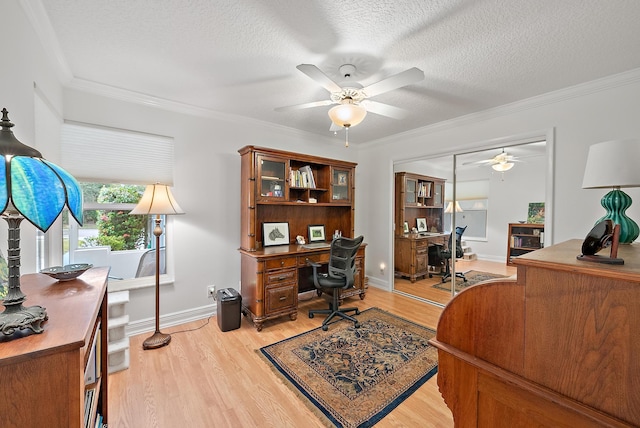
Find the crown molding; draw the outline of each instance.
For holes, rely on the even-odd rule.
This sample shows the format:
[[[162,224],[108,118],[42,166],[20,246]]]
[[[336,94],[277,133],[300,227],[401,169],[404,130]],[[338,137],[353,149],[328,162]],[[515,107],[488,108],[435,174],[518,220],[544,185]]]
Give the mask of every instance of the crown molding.
[[[387,137],[365,143],[367,148],[387,144],[392,142],[397,143],[398,139],[410,138],[438,132],[516,113],[589,95],[614,88],[636,83],[640,80],[640,68],[624,72],[543,94],[493,108],[447,120],[423,127],[414,129]]]
[[[52,63],[60,81],[64,84],[72,79],[73,75],[64,55],[52,26],[41,0],[18,0],[20,4],[38,37],[44,50]]]

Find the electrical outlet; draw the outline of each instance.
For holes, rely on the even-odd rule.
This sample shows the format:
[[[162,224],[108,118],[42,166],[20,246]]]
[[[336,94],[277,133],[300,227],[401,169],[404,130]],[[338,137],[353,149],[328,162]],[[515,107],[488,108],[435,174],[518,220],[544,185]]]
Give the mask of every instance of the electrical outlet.
[[[216,289],[215,285],[208,285],[207,288],[207,297],[211,298],[215,298]]]

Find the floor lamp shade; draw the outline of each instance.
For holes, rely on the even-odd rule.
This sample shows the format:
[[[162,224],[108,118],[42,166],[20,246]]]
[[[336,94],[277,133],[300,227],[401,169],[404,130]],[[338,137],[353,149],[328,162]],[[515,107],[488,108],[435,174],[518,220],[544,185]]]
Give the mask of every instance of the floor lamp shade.
[[[140,200],[134,209],[129,213],[135,215],[155,215],[155,227],[153,233],[155,237],[155,253],[156,257],[155,264],[155,331],[153,335],[146,339],[143,343],[143,349],[154,349],[170,344],[171,336],[160,331],[159,314],[160,310],[159,305],[160,261],[160,237],[163,231],[160,225],[161,221],[161,215],[167,215],[184,214],[184,212],[176,202],[169,187],[161,184],[153,184],[147,186]]]
[[[632,199],[620,188],[640,187],[640,168],[638,168],[638,159],[640,159],[640,140],[611,140],[590,146],[583,180],[582,188],[612,188],[600,201],[607,213],[595,223],[608,219],[620,225],[620,243],[631,243],[640,235],[640,229],[637,223],[627,216],[625,212],[632,204]]]
[[[83,206],[82,191],[77,181],[64,169],[43,159],[39,151],[20,142],[14,135],[11,129],[14,125],[8,118],[8,112],[5,107],[2,111],[0,138],[0,214],[7,222],[9,227],[8,240],[8,289],[3,301],[5,309],[0,315],[0,330],[6,337],[25,328],[40,334],[43,330],[41,324],[48,319],[45,308],[38,306],[25,307],[21,304],[27,299],[20,289],[20,224],[24,218],[41,231],[46,232],[67,206],[72,217],[81,225],[83,220]]]

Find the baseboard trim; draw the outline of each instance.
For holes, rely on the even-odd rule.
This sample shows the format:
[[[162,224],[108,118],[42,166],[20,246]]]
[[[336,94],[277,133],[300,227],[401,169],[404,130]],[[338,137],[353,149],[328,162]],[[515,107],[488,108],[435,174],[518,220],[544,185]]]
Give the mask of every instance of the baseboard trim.
[[[217,309],[217,305],[207,305],[175,313],[163,315],[160,318],[160,325],[161,329],[183,324],[194,321],[205,319],[216,315]],[[128,337],[149,332],[153,332],[155,329],[155,317],[130,322],[125,329],[125,333]]]

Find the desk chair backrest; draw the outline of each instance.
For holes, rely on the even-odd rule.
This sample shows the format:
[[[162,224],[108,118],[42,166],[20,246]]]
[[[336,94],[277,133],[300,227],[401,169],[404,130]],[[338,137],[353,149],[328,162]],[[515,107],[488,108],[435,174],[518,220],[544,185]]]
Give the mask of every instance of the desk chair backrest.
[[[348,288],[353,286],[356,268],[355,263],[356,255],[363,240],[363,235],[353,239],[341,237],[333,240],[331,245],[328,272],[329,277],[336,278],[341,277],[346,278],[346,282],[343,288]]]
[[[456,238],[455,249],[456,247],[455,256],[456,258],[460,258],[464,256],[464,253],[461,244],[461,239],[464,232],[466,230],[467,226],[463,227],[456,227]],[[452,249],[452,241],[453,233],[449,238],[449,249]],[[451,251],[451,254],[453,254],[453,251]]]
[[[155,275],[155,271],[156,253],[155,249],[150,249],[141,256],[135,276],[136,278],[140,277],[149,276]],[[165,248],[161,246],[160,253],[160,274],[166,274],[165,253]]]

